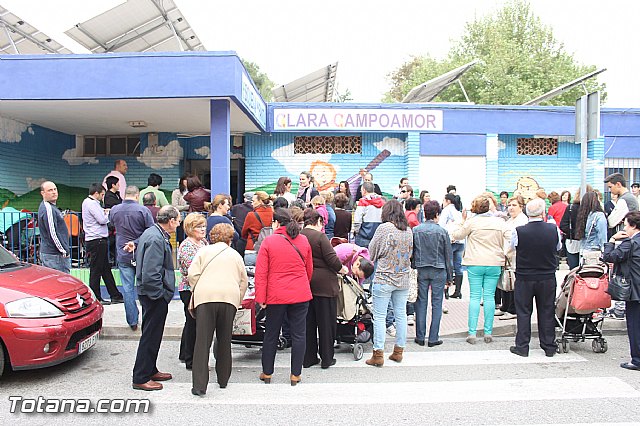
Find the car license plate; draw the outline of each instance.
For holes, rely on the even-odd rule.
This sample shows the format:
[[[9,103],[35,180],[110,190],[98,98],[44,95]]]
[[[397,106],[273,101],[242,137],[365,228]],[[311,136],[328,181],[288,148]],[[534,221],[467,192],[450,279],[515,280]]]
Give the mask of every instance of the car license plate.
[[[78,355],[84,352],[96,344],[98,340],[99,332],[97,332],[92,335],[79,343],[78,351]]]

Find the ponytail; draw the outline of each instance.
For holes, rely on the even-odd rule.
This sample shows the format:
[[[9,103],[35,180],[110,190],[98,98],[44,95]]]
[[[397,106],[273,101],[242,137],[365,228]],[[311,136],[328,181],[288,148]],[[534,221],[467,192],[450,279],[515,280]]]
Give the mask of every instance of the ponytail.
[[[300,232],[300,228],[299,224],[295,221],[293,221],[290,213],[288,209],[282,208],[276,208],[273,215],[273,220],[277,221],[280,225],[285,227],[286,231],[290,238],[294,239],[298,236]]]

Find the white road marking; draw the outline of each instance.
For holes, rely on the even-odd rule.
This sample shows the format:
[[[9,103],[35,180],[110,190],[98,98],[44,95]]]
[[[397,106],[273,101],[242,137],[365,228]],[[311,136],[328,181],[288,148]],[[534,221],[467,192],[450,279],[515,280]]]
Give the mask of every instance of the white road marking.
[[[214,383],[209,384],[208,393],[203,399],[190,394],[191,383],[164,382],[164,390],[157,392],[150,392],[139,396],[149,398],[153,404],[173,404],[185,402],[190,403],[237,405],[249,404],[254,405],[358,405],[367,406],[377,396],[384,395],[383,404],[419,404],[506,401],[559,400],[578,400],[610,398],[640,398],[640,392],[620,379],[612,377],[558,378],[533,379],[406,382],[328,383],[305,383],[303,374],[302,382],[293,388],[288,382],[288,374],[275,375],[271,384],[265,385],[256,379],[256,383],[230,383],[226,389],[222,390]],[[346,397],[337,397],[338,393]]]
[[[385,354],[384,368],[444,366],[461,365],[489,365],[544,364],[565,363],[586,362],[585,358],[575,353],[559,354],[550,358],[545,356],[543,350],[531,350],[529,356],[525,358],[513,354],[506,350],[486,350],[482,351],[442,351],[420,352],[404,352],[404,358],[400,364],[386,359],[389,354]],[[234,350],[233,367],[260,367],[260,353],[255,349],[248,349],[242,351]],[[331,369],[338,368],[370,367],[364,363],[371,356],[371,352],[365,352],[363,359],[355,362],[348,352],[337,349],[336,354],[337,363]],[[275,363],[275,368],[288,368],[290,364],[290,352],[278,352]],[[209,363],[214,364],[212,356]]]

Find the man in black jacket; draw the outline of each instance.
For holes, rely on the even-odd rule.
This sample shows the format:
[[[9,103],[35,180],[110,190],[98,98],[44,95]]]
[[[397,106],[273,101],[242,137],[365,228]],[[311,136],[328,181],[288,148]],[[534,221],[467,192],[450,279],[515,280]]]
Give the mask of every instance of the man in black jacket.
[[[180,216],[178,210],[169,204],[158,211],[156,224],[145,231],[140,238],[136,253],[136,276],[139,300],[142,306],[142,331],[133,372],[133,389],[148,391],[160,390],[164,387],[158,382],[172,379],[172,374],[159,372],[156,364],[165,324],[169,303],[172,299],[175,291],[175,278],[172,249],[170,238],[180,223]]]
[[[245,192],[243,195],[245,202],[234,205],[231,209],[231,215],[234,228],[238,235],[241,236],[243,227],[246,217],[253,209],[252,201],[254,194],[253,192]],[[236,241],[235,248],[240,255],[244,257],[244,253],[246,248],[247,240],[241,237]]]
[[[544,200],[537,198],[528,202],[525,209],[530,220],[528,224],[518,227],[513,231],[511,245],[516,251],[516,263],[515,302],[517,318],[517,324],[516,345],[509,348],[511,352],[520,356],[527,357],[529,352],[529,345],[531,337],[531,318],[534,297],[536,302],[538,327],[540,345],[547,357],[553,357],[556,351],[554,305],[557,285],[555,275],[557,264],[556,252],[561,249],[561,240],[558,228],[554,225],[543,221],[546,206]]]

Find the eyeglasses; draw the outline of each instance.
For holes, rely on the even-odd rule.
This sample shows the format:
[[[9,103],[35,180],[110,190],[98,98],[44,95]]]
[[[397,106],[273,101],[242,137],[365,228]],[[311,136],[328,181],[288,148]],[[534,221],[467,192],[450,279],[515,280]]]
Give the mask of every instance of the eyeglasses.
[[[194,228],[201,230],[206,230],[207,226],[205,225],[200,225],[202,226],[197,226]]]
[[[409,191],[403,190],[399,191],[402,193],[406,193]]]

